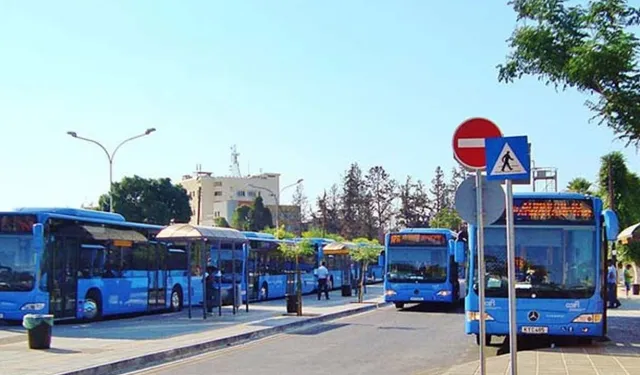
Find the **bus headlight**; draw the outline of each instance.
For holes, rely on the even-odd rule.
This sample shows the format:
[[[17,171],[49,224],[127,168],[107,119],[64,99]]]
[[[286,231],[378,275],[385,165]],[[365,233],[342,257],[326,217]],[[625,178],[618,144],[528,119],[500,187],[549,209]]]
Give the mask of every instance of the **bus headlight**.
[[[390,290],[386,290],[385,293],[386,296],[393,296],[397,294],[397,292],[393,290],[389,289]]]
[[[582,314],[576,318],[571,322],[576,323],[600,323],[602,320],[603,315],[601,314]]]
[[[37,311],[42,310],[45,306],[45,304],[43,303],[26,303],[28,304],[24,304],[20,309],[22,311]]]
[[[437,296],[444,297],[448,296],[452,294],[452,292],[448,290],[441,290],[436,293]]]
[[[467,313],[467,320],[471,321],[475,321],[480,319],[480,314],[479,312],[469,311]],[[492,316],[485,312],[484,317],[485,321],[493,321],[494,319]]]

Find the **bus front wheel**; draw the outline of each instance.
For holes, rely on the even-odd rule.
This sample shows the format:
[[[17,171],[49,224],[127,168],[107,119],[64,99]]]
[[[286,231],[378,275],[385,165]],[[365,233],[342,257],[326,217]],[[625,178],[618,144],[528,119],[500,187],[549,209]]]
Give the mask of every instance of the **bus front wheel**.
[[[492,336],[487,334],[486,336],[485,334],[485,346],[490,346],[491,344]],[[479,347],[480,345],[480,335],[478,334],[475,335],[476,341],[476,343]]]
[[[181,290],[178,286],[174,287],[171,294],[170,305],[171,311],[176,312],[181,311],[182,309],[183,303]]]

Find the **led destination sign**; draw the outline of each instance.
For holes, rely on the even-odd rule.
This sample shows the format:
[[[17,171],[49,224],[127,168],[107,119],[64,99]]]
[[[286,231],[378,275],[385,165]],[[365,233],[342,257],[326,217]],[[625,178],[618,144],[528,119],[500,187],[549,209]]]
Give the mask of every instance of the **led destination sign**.
[[[400,234],[390,234],[389,245],[392,246],[443,246],[447,244],[447,240],[445,234],[430,234],[408,233],[404,233]]]
[[[536,199],[514,198],[513,206],[514,220],[514,224],[531,224],[582,225],[593,223],[594,219],[593,203],[591,199]],[[493,224],[500,225],[505,225],[505,214]]]

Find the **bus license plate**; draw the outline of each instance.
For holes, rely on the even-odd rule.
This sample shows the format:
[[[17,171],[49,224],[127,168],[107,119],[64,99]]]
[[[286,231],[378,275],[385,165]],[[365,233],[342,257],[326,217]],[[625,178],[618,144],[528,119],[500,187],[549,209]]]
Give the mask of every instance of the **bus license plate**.
[[[424,299],[424,297],[410,297],[410,300],[413,301],[423,301]]]
[[[522,333],[533,334],[547,334],[548,332],[548,327],[525,327],[527,326],[521,328]]]

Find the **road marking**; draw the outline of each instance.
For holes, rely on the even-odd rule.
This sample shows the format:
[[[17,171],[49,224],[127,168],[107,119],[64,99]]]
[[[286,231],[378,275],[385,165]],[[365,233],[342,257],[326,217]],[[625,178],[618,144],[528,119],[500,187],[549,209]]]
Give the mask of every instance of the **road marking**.
[[[309,329],[315,326],[340,321],[345,319],[352,318],[377,311],[380,309],[389,308],[392,306],[379,306],[378,308],[332,320],[310,324],[284,332],[269,336],[260,339],[248,341],[236,344],[226,348],[214,349],[208,352],[177,360],[170,361],[165,363],[123,374],[124,375],[141,375],[154,374],[159,370],[168,370],[186,364],[197,364],[217,358],[225,354],[236,352],[269,341],[278,341],[295,338],[297,336],[289,334],[297,331]]]
[[[458,147],[461,148],[481,148],[485,147],[485,139],[483,138],[461,138],[463,139],[458,139]]]

